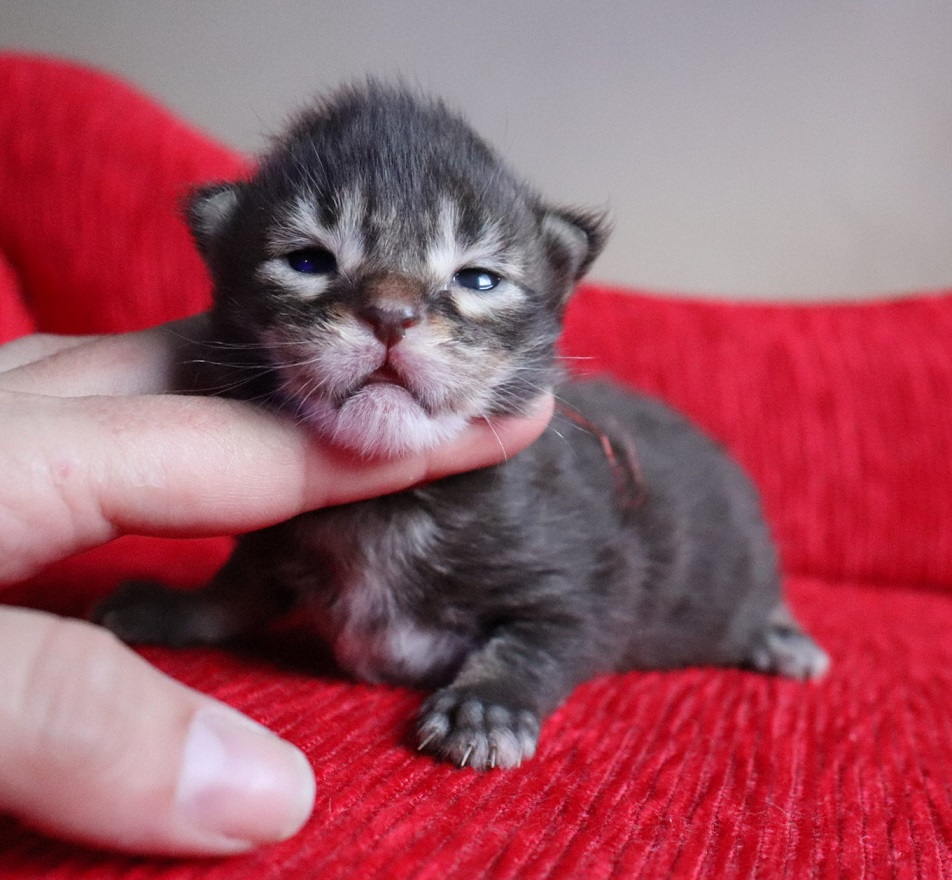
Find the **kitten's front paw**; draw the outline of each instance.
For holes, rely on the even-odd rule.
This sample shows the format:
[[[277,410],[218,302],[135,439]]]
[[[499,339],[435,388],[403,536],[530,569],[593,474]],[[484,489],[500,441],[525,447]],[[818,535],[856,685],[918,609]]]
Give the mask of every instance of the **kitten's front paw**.
[[[516,767],[535,754],[541,724],[536,714],[530,710],[505,706],[482,698],[466,690],[449,687],[436,693],[425,702],[420,713],[417,726],[419,749],[430,752],[461,767],[469,766],[478,770]]]

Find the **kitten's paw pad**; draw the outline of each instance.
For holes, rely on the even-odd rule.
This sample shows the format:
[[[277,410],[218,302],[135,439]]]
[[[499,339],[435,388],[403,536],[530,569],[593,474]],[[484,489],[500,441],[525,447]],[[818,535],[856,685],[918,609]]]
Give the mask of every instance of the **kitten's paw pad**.
[[[752,651],[750,661],[754,668],[762,672],[777,674],[802,681],[821,679],[829,669],[830,659],[826,652],[809,636],[795,625],[783,624],[776,624],[771,626],[763,633],[759,642]]]
[[[90,620],[108,629],[125,642],[132,643],[182,647],[194,641],[185,601],[186,593],[170,589],[160,584],[142,581],[125,583],[113,594],[96,605],[90,614]]]
[[[506,707],[451,688],[437,693],[426,702],[421,710],[417,727],[419,747],[461,767],[470,767],[479,770],[516,767],[535,753],[540,727],[539,718],[529,710]]]

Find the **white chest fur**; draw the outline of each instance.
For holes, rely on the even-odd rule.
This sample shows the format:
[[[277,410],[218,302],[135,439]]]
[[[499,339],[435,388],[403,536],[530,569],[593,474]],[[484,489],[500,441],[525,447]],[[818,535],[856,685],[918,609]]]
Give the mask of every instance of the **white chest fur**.
[[[356,677],[373,682],[389,681],[412,685],[423,683],[447,669],[455,666],[468,646],[467,640],[457,634],[423,625],[398,608],[387,585],[372,572],[347,586],[331,611],[334,632],[331,638],[335,655],[341,666]]]
[[[468,638],[450,630],[423,623],[412,611],[407,594],[413,586],[415,564],[434,550],[436,529],[429,516],[421,512],[403,511],[396,521],[369,516],[349,522],[331,521],[309,535],[310,540],[320,541],[325,553],[330,549],[338,576],[329,600],[318,609],[319,626],[342,668],[356,677],[371,682],[387,682],[411,685],[428,683],[455,667],[472,646]]]

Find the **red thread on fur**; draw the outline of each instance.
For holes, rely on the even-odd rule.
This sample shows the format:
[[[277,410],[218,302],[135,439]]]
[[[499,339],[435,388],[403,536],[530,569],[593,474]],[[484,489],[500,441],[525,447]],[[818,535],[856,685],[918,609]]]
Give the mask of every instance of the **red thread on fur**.
[[[608,434],[579,411],[561,402],[556,402],[555,411],[594,436],[599,442],[613,476],[620,509],[627,511],[635,510],[645,502],[646,490],[634,443],[629,435],[613,424],[613,436]],[[615,448],[616,444],[620,445],[624,461],[620,461]]]

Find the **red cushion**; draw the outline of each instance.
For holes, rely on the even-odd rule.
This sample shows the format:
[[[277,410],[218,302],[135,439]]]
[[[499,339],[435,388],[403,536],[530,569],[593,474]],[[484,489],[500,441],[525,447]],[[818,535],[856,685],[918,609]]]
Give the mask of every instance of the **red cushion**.
[[[758,481],[780,543],[793,605],[834,658],[828,680],[812,687],[730,669],[607,676],[581,687],[544,727],[539,756],[518,771],[480,774],[439,765],[408,747],[409,723],[421,694],[337,680],[309,663],[307,647],[292,635],[272,637],[250,652],[148,650],[146,656],[173,676],[235,705],[303,747],[315,767],[319,785],[315,815],[302,833],[287,843],[231,860],[142,862],[53,843],[0,819],[0,877],[113,878],[411,877],[441,878],[505,877],[952,876],[952,557],[952,294],[921,296],[898,302],[840,306],[759,306],[675,300],[589,286],[571,306],[564,349],[585,371],[604,371],[677,403],[731,447]],[[208,300],[207,280],[175,209],[188,183],[237,175],[246,164],[115,79],[74,65],[22,56],[0,58],[0,340],[35,327],[71,333],[136,328],[201,309]],[[151,573],[181,584],[203,581],[227,553],[228,540],[179,542],[129,538],[56,566],[39,579],[7,591],[7,599],[74,614],[128,573]]]
[[[849,305],[746,305],[663,299],[604,289],[587,289],[574,301],[564,348],[588,370],[604,370],[663,397],[689,413],[734,451],[760,486],[788,571],[884,582],[905,582],[940,587],[952,585],[952,398],[952,292]]]
[[[10,55],[0,57],[0,207],[0,253],[16,268],[19,291],[38,329],[49,332],[90,333],[137,329],[202,310],[208,303],[208,286],[202,265],[179,216],[179,204],[190,185],[211,179],[236,177],[246,165],[245,160],[198,134],[136,91],[96,71],[44,59]],[[0,339],[10,339],[22,325],[9,326],[6,308],[0,316]]]

